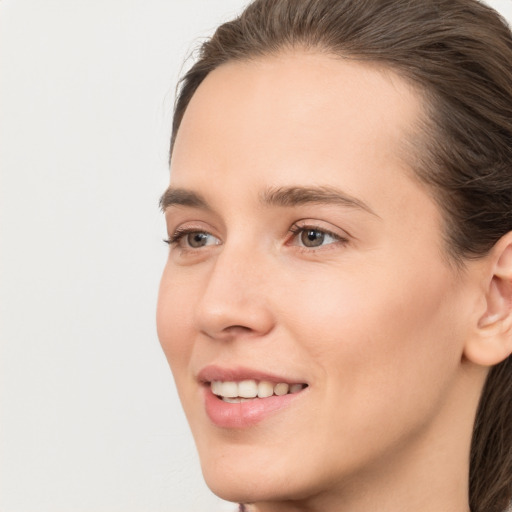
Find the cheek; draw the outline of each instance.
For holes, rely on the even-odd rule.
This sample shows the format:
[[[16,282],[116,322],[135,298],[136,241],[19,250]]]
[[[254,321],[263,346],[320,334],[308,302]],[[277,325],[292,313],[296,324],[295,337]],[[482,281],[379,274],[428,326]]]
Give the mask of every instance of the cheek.
[[[184,372],[188,365],[193,347],[191,342],[192,330],[192,321],[194,298],[193,290],[180,281],[172,274],[167,266],[164,270],[160,285],[157,307],[157,328],[158,338],[177,381],[181,372]]]
[[[344,357],[347,350],[355,357],[367,360],[379,357],[391,357],[401,359],[401,355],[413,351],[419,355],[427,355],[438,348],[450,352],[450,347],[441,342],[441,337],[456,338],[453,331],[461,314],[461,293],[448,270],[441,267],[422,270],[417,268],[406,269],[397,265],[390,270],[381,266],[377,271],[370,268],[349,270],[345,269],[337,273],[330,270],[324,275],[318,273],[312,279],[298,283],[286,283],[280,288],[288,290],[279,300],[288,308],[288,318],[295,320],[294,332],[305,332],[304,341],[313,353]],[[455,347],[456,339],[450,345]]]
[[[390,422],[390,427],[399,430],[408,422],[421,421],[438,404],[458,367],[462,351],[463,326],[457,324],[461,313],[457,311],[458,295],[445,270],[441,270],[406,273],[402,270],[396,279],[384,279],[376,273],[348,273],[336,279],[319,277],[298,291],[289,294],[288,302],[295,312],[288,317],[297,319],[292,328],[299,343],[315,365],[326,384],[325,400],[342,405],[343,424],[373,429],[374,422]],[[388,414],[392,407],[393,415]]]

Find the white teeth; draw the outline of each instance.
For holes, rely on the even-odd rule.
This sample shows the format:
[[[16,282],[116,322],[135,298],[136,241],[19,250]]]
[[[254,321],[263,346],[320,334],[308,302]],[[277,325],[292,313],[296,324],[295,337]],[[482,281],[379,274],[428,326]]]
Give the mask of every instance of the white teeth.
[[[252,399],[246,398],[230,398],[224,397],[221,399],[225,402],[230,403],[238,403],[245,402],[250,400]]]
[[[272,396],[274,391],[274,386],[271,382],[265,381],[261,381],[258,385],[258,397],[260,398],[264,398]]]
[[[258,384],[253,380],[245,380],[238,383],[238,396],[245,398],[255,398],[258,394]]]
[[[236,382],[232,382],[228,381],[229,382],[221,382],[220,385],[220,394],[221,396],[230,398],[234,398],[239,396],[238,389],[238,385]]]
[[[274,394],[278,395],[276,396],[281,396],[287,394],[289,390],[289,385],[286,383],[279,383],[274,386]]]
[[[217,395],[221,395],[222,393],[222,382],[220,381],[212,381],[211,384],[211,390],[213,394]]]
[[[228,403],[239,403],[240,401],[240,399],[238,398],[233,398],[223,397],[222,400]]]
[[[232,381],[212,381],[210,384],[212,393],[220,397],[225,401],[229,403],[238,403],[256,398],[266,398],[273,395],[282,396],[291,393],[297,393],[307,386],[303,384],[297,384],[279,383],[274,385],[272,382],[266,381],[256,382],[258,381],[249,379],[238,382]]]

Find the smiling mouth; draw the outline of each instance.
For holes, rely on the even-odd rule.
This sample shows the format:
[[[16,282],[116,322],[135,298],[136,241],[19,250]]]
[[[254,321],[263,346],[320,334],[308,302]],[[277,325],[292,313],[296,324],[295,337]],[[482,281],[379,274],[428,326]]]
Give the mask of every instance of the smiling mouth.
[[[295,394],[300,392],[307,387],[307,384],[300,383],[292,384],[283,382],[275,383],[269,381],[243,380],[241,381],[213,381],[209,383],[211,392],[224,402],[231,403],[239,403],[254,400],[268,398],[274,396],[283,396],[289,394]]]

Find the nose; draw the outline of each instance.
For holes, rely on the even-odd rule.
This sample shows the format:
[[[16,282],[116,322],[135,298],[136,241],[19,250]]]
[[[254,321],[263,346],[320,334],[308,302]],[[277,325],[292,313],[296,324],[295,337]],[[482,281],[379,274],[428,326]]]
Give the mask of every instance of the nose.
[[[268,268],[262,256],[258,257],[245,251],[229,250],[225,247],[212,265],[207,276],[204,291],[195,310],[195,322],[198,330],[212,339],[227,341],[239,337],[248,337],[255,338],[267,335],[274,327],[274,317],[270,307],[268,282]]]

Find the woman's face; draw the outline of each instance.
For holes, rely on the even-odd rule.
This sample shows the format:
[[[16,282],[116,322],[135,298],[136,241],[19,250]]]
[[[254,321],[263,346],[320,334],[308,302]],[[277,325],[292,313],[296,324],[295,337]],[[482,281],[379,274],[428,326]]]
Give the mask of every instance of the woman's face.
[[[404,140],[414,136],[414,125],[421,114],[420,98],[393,72],[323,55],[295,53],[224,65],[207,76],[192,99],[179,130],[172,159],[171,184],[163,199],[171,247],[161,283],[158,308],[158,335],[173,372],[182,403],[196,441],[206,481],[216,493],[228,500],[267,501],[316,496],[335,491],[364,475],[390,474],[445,426],[458,378],[466,333],[467,281],[452,269],[443,251],[442,222],[437,206],[404,162]]]

